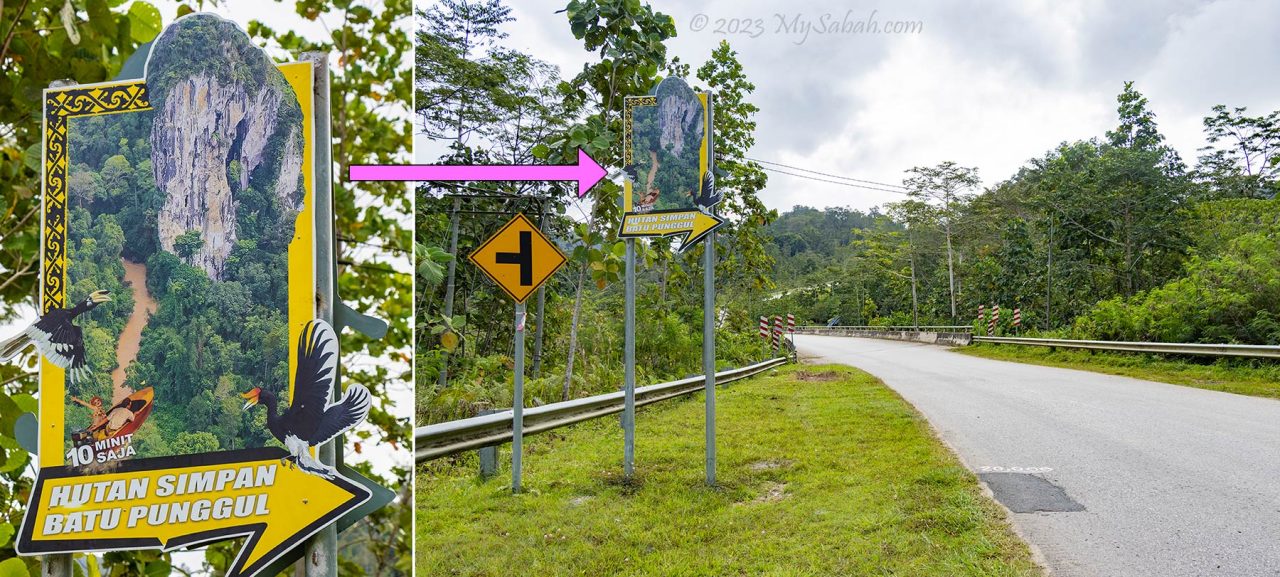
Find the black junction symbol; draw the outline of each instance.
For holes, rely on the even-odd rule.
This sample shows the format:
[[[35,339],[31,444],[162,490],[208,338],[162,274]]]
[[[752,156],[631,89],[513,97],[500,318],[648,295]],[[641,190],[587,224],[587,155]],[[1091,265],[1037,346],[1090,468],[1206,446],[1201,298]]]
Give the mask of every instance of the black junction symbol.
[[[519,231],[519,252],[500,252],[495,254],[495,260],[497,264],[520,264],[520,286],[529,286],[533,285],[532,233],[528,231]]]

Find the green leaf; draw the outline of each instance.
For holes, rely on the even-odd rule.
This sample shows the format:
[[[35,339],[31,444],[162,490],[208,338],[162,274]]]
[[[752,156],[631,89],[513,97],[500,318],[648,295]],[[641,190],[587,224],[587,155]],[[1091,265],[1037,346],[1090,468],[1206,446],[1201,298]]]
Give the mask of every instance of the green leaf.
[[[0,577],[31,577],[25,564],[20,558],[13,557],[0,562]]]
[[[140,42],[148,42],[152,40],[159,34],[162,24],[160,11],[150,3],[139,0],[134,2],[130,7],[128,13],[130,20],[130,34],[133,40]]]
[[[5,522],[7,523],[0,523],[0,547],[3,547],[7,545],[14,534],[15,530],[12,524]]]
[[[36,143],[27,148],[24,152],[23,159],[25,166],[33,171],[39,172],[41,169],[42,156],[40,143]]]
[[[626,241],[618,241],[613,245],[612,250],[613,255],[617,257],[621,258],[625,256],[626,248]]]
[[[0,473],[8,473],[18,469],[27,464],[29,455],[26,451],[21,449],[16,440],[12,438],[0,436]]]
[[[419,261],[417,268],[417,273],[423,280],[427,286],[432,286],[437,285],[444,280],[445,270],[439,263],[429,258],[424,258]]]
[[[21,411],[25,412],[34,413],[38,413],[38,402],[32,395],[24,393],[13,394],[11,398],[13,401]]]
[[[550,148],[546,144],[540,143],[532,148],[530,152],[536,158],[545,160],[550,154]]]
[[[163,561],[154,561],[147,564],[145,570],[145,575],[148,577],[167,577],[170,575],[172,568],[170,563]]]

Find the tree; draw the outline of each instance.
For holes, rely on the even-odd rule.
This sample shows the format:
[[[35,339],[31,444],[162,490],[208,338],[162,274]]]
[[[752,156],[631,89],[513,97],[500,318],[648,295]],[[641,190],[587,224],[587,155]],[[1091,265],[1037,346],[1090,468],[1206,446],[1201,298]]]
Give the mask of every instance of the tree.
[[[936,213],[941,221],[945,233],[947,257],[948,286],[952,324],[957,321],[956,292],[956,280],[953,261],[952,226],[960,208],[957,204],[967,203],[970,198],[967,192],[980,184],[976,168],[961,167],[950,161],[946,161],[934,167],[915,167],[907,171],[911,176],[904,180],[904,185],[908,190],[908,195],[913,199],[928,203],[937,201],[940,205]]]
[[[418,47],[415,56],[417,111],[420,121],[420,133],[437,140],[451,140],[458,146],[465,145],[469,136],[481,127],[497,120],[491,90],[503,80],[503,68],[493,57],[494,42],[506,36],[498,27],[511,20],[509,8],[502,6],[499,0],[440,0],[418,14],[420,28],[417,34]],[[476,59],[475,54],[485,55]]]
[[[674,21],[668,16],[634,0],[571,0],[565,10],[573,34],[588,52],[599,52],[600,61],[588,65],[561,89],[565,96],[565,106],[572,109],[588,107],[595,112],[570,128],[567,133],[549,144],[549,157],[567,163],[576,162],[578,149],[583,149],[603,166],[622,167],[621,148],[617,143],[621,131],[622,113],[625,97],[645,95],[658,83],[657,72],[667,65],[665,40],[676,35]],[[613,231],[622,218],[616,200],[620,187],[606,179],[592,189],[592,207],[585,226],[580,227],[579,237],[585,250],[575,251],[574,258],[580,265],[570,330],[569,349],[562,397],[567,400],[572,379],[586,276],[592,268],[599,289],[606,284],[609,265],[605,256],[609,252],[590,247],[603,247],[608,238],[596,231],[603,220],[604,230]]]
[[[714,93],[714,116],[716,189],[724,194],[717,211],[730,221],[716,233],[731,239],[732,246],[718,263],[722,279],[728,280],[735,272],[750,271],[752,286],[763,288],[770,283],[763,271],[769,270],[773,262],[764,249],[763,230],[778,214],[767,208],[756,194],[767,186],[768,176],[757,162],[746,160],[746,155],[755,142],[756,122],[753,117],[760,109],[746,99],[756,88],[748,79],[736,53],[723,39],[713,51],[710,60],[697,69],[697,79],[707,83],[707,88]]]
[[[126,195],[132,184],[133,167],[124,155],[118,154],[106,159],[100,172],[102,180],[103,194],[103,200],[112,203],[118,202],[120,198]]]
[[[204,242],[199,230],[193,229],[185,232],[177,236],[174,240],[174,248],[177,255],[184,259],[189,259],[203,247]]]
[[[1245,107],[1237,107],[1229,111],[1224,104],[1213,107],[1214,114],[1205,117],[1203,121],[1208,144],[1200,149],[1202,153],[1196,171],[1196,179],[1208,189],[1203,196],[1210,199],[1233,198],[1274,198],[1280,190],[1280,109],[1265,116],[1247,117]]]
[[[183,455],[186,454],[194,454],[217,451],[219,447],[218,439],[211,433],[207,432],[188,432],[184,431],[177,434],[173,441],[170,444],[170,448],[173,454]]]

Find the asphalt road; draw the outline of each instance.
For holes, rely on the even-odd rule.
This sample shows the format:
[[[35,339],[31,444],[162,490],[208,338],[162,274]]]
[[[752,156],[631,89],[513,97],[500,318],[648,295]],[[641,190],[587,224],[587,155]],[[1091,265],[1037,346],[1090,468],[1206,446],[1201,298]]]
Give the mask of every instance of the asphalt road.
[[[855,366],[877,376],[920,410],[940,435],[1011,510],[1035,510],[1010,515],[1016,530],[1040,553],[1053,575],[1068,577],[1149,576],[1280,576],[1280,402],[1109,375],[976,358],[931,345],[872,339],[796,335],[800,356]]]

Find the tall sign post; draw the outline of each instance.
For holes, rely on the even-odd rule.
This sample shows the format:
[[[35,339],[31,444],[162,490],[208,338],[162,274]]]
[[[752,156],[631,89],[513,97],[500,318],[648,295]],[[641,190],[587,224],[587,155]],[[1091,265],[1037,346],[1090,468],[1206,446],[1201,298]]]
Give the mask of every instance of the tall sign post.
[[[634,395],[635,298],[634,243],[636,238],[676,236],[680,238],[678,251],[686,252],[705,238],[704,269],[704,332],[703,367],[707,381],[706,396],[707,418],[707,483],[715,483],[714,394],[715,355],[714,351],[715,303],[714,271],[715,255],[713,230],[724,222],[714,210],[722,197],[714,187],[714,143],[711,94],[694,92],[681,78],[668,77],[659,84],[652,95],[626,98],[624,105],[623,133],[625,182],[622,204],[624,214],[619,236],[627,240],[626,286],[624,318],[624,476],[629,480],[634,473],[635,416]]]
[[[143,67],[118,80],[99,84],[54,86],[44,93],[41,316],[25,333],[29,342],[7,341],[19,352],[33,345],[41,356],[36,475],[14,546],[20,555],[45,555],[48,576],[69,574],[69,553],[142,549],[168,550],[247,536],[226,575],[276,574],[302,554],[301,542],[310,541],[306,575],[337,575],[336,539],[320,537],[386,503],[385,491],[343,467],[332,441],[364,420],[373,401],[367,388],[353,383],[339,399],[337,333],[343,321],[368,328],[376,319],[337,318],[343,310],[333,291],[332,228],[326,101],[327,68],[311,62],[275,64],[233,23],[207,13],[177,19],[156,39]],[[122,135],[120,142],[148,142],[154,183],[125,191],[117,203],[89,203],[66,184],[93,177],[101,152],[83,144],[105,133]],[[255,243],[256,252],[235,254],[242,264],[257,264],[286,295],[246,293],[233,321],[210,327],[206,319],[225,314],[202,297],[209,289],[240,281],[231,253],[241,240]],[[267,355],[279,361],[242,366],[193,362],[193,326],[231,347]],[[193,399],[212,398],[219,418],[234,419],[264,411],[266,427],[229,431],[212,427],[189,408]],[[237,209],[245,202],[267,203],[269,215],[251,225],[237,224]],[[89,349],[115,349],[115,366],[94,366]],[[285,343],[263,342],[262,332],[288,334]],[[245,199],[250,188],[275,192],[267,198]],[[151,219],[138,218],[138,206],[156,206]],[[263,331],[238,331],[246,317]],[[272,376],[287,370],[292,376],[283,382]],[[232,146],[250,139],[263,147]]]
[[[715,358],[715,323],[716,309],[715,274],[716,252],[714,226],[704,242],[704,317],[703,340],[703,364],[705,380],[705,460],[706,484],[713,487],[716,483],[716,472],[715,377],[716,369]],[[713,129],[714,96],[707,93],[706,98],[707,118],[706,122],[707,142],[707,173],[704,177],[713,181],[715,155]],[[715,219],[715,204],[708,207],[708,213]]]
[[[470,255],[469,260],[510,296],[515,303],[514,326],[514,364],[512,470],[512,491],[517,494],[521,491],[522,475],[524,348],[526,317],[526,300],[568,260],[563,254],[524,214],[517,214]]]
[[[624,478],[631,479],[634,474],[635,442],[635,276],[635,238],[626,238],[625,245],[624,344],[624,409],[622,422],[624,437],[624,455],[623,460]]]

